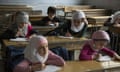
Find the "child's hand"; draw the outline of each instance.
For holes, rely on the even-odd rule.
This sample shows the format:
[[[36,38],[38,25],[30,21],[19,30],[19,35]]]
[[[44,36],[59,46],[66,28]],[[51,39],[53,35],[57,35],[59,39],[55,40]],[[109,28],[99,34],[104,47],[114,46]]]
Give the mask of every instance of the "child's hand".
[[[67,37],[71,37],[72,36],[69,32],[68,30],[67,33],[64,35]]]
[[[36,36],[36,34],[32,34],[31,36],[27,37],[27,40],[30,40],[31,38]]]
[[[39,71],[45,69],[45,64],[35,64],[31,66],[31,71]]]
[[[120,56],[116,53],[115,52],[113,58],[120,61]]]
[[[48,21],[47,24],[48,25],[52,24],[52,22],[50,21]]]
[[[113,26],[115,27],[120,27],[120,23],[119,25],[118,23]]]
[[[93,55],[93,59],[95,60],[99,59],[102,55],[103,54],[98,53]]]

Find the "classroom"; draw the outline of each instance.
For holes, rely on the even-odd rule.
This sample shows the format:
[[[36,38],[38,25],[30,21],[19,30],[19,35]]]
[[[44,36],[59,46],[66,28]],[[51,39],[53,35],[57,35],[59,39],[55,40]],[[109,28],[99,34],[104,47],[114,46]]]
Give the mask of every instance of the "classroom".
[[[8,0],[10,1],[4,0],[0,0],[0,72],[120,72],[120,17],[120,0]]]

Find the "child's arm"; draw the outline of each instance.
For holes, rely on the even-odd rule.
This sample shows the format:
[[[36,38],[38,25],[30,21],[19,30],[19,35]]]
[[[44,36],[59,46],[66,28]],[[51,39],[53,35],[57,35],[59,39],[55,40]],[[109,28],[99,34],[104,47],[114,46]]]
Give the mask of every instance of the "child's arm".
[[[50,51],[49,50],[48,61],[47,59],[46,64],[59,66],[64,66],[65,65],[65,61],[59,56]]]
[[[120,56],[116,53],[114,53],[114,58],[118,60],[120,60]]]
[[[110,48],[103,48],[102,51],[103,51],[109,55],[110,56],[118,60],[120,60],[120,56],[115,52],[114,51],[109,49]]]
[[[79,56],[79,60],[92,60],[93,59],[93,55],[87,53],[90,51],[90,47],[89,49],[90,46],[86,44],[87,45],[84,45],[82,50],[81,51],[80,55]]]

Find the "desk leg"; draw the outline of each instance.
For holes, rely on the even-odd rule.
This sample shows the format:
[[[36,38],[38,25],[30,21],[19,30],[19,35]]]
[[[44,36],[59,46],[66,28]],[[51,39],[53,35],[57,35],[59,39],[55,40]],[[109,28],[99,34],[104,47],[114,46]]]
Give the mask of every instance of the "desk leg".
[[[70,50],[72,51],[68,51],[69,55],[69,60],[74,60],[74,50]]]

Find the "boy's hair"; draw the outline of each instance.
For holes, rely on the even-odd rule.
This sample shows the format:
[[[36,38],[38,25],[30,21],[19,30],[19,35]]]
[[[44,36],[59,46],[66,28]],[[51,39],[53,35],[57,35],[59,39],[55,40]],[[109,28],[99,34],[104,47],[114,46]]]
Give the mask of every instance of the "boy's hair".
[[[51,6],[49,8],[48,6],[47,14],[52,13],[52,14],[56,14],[56,8]]]

